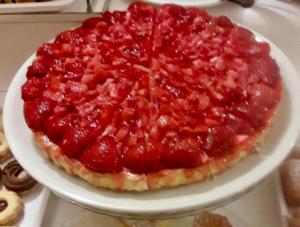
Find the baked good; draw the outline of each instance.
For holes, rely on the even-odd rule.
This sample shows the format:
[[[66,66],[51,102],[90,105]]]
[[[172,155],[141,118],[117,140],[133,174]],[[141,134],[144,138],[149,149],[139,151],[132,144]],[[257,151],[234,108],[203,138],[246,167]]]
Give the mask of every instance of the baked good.
[[[300,219],[300,207],[292,207],[291,209],[290,207],[290,212],[292,217],[295,219]]]
[[[300,159],[300,149],[299,145],[298,145],[294,146],[294,147],[291,152],[288,158],[291,159]]]
[[[204,180],[228,168],[255,150],[256,144],[261,141],[275,114],[281,95],[281,80],[276,62],[269,56],[270,49],[267,43],[256,41],[252,32],[233,23],[226,16],[214,17],[197,8],[186,8],[169,4],[157,8],[140,2],[131,4],[127,11],[106,12],[97,17],[84,21],[81,27],[60,33],[54,40],[39,47],[35,59],[27,72],[27,80],[22,89],[22,97],[24,101],[24,114],[27,125],[33,130],[36,142],[48,158],[71,174],[79,176],[97,187],[103,187],[118,190],[143,190],[181,185]]]
[[[3,118],[2,109],[0,109],[0,162],[2,162],[8,159],[11,155],[10,149],[9,149],[5,134],[4,133],[3,122]]]
[[[0,130],[2,133],[4,129],[3,128],[3,118],[2,109],[0,109]]]
[[[11,155],[11,153],[9,149],[5,134],[3,134],[5,133],[0,131],[0,162],[2,162],[8,159]]]
[[[193,227],[232,227],[227,217],[218,214],[206,212],[204,212],[195,216],[195,219]]]
[[[288,220],[289,226],[290,227],[300,227],[300,219],[290,219]]]
[[[154,221],[140,220],[122,219],[120,219],[120,221],[124,226],[125,227],[170,227],[170,221],[166,220],[164,221],[160,221],[152,220]]]
[[[8,159],[11,155],[10,149],[9,149],[5,134],[4,135],[3,122],[2,111],[0,108],[0,162],[2,162]]]
[[[2,180],[5,187],[9,190],[19,193],[30,190],[30,189],[34,187],[37,183],[20,165],[16,160],[13,160],[9,162],[3,167],[2,174]]]
[[[292,159],[285,161],[281,167],[281,176],[282,186],[285,198],[286,201],[289,206],[300,206],[300,159]]]
[[[0,193],[0,224],[1,226],[6,225],[13,223],[16,219],[21,213],[23,209],[23,207],[22,202],[20,198],[16,193],[11,191],[1,190]]]

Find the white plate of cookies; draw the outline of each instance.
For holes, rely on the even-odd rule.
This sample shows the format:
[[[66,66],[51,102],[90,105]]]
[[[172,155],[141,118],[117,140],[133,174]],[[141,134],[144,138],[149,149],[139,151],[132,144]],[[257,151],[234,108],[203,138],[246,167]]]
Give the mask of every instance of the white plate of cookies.
[[[58,11],[62,10],[74,2],[74,0],[46,0],[42,1],[34,0],[0,0],[0,13],[20,13],[41,12],[51,12]]]
[[[184,6],[190,6],[207,7],[216,5],[222,2],[220,1],[222,0],[171,0],[173,1],[167,0],[145,0],[143,1],[148,2],[156,4],[164,4],[169,3],[176,4]]]
[[[2,117],[2,113],[0,109],[0,226],[7,225],[17,225],[21,227],[32,226],[39,226],[42,220],[43,214],[49,195],[49,191],[37,183],[20,165],[12,156],[3,131]]]

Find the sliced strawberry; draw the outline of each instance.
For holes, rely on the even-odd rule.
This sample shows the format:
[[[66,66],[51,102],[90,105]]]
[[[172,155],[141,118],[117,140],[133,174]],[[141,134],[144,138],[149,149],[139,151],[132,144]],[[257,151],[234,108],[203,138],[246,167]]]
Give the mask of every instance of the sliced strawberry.
[[[41,77],[46,75],[49,71],[49,63],[46,59],[42,58],[38,58],[34,60],[31,66],[28,67],[26,76],[28,77],[26,78],[35,77]]]
[[[269,108],[274,106],[274,105],[278,100],[277,96],[274,90],[268,86],[263,84],[256,84],[252,86],[250,86],[249,90],[251,97],[251,103],[256,106],[262,106],[266,108]]]
[[[43,121],[51,114],[53,110],[55,105],[53,101],[49,99],[38,98],[38,99],[27,101],[24,104],[24,114],[25,120],[27,124],[33,131],[37,131],[41,130],[43,125]]]
[[[125,20],[126,16],[126,12],[119,11],[111,12],[105,11],[102,15],[103,20],[109,24],[111,25],[114,24],[119,23],[123,23]]]
[[[246,120],[251,126],[257,130],[261,128],[265,125],[265,115],[266,111],[264,106],[260,106],[254,105],[250,103],[244,103],[240,104],[235,107],[236,111],[236,115]]]
[[[57,46],[55,43],[46,43],[44,44],[38,48],[37,52],[37,56],[46,57],[51,57],[49,58],[54,57],[55,53],[55,48],[56,50]]]
[[[58,115],[53,115],[46,120],[44,124],[45,131],[49,138],[55,141],[59,141],[61,138],[64,132],[69,125],[68,126],[69,121],[67,117],[65,117]]]
[[[254,37],[253,33],[249,30],[242,27],[235,27],[235,28],[231,30],[230,37],[233,43],[236,44],[237,47],[242,47],[242,45],[247,44],[254,39]]]
[[[162,158],[164,150],[162,143],[155,140],[151,140],[146,143],[147,148],[146,157],[147,172],[154,172],[163,169],[163,165]]]
[[[255,43],[251,44],[251,46],[245,51],[248,51],[249,56],[257,56],[255,57],[267,56],[270,52],[270,47],[267,43],[261,42],[259,43]]]
[[[41,97],[44,89],[44,85],[42,81],[38,78],[34,77],[30,77],[22,87],[22,99],[25,101],[33,99],[37,97]]]
[[[217,17],[217,24],[222,27],[231,28],[233,28],[233,24],[229,18],[225,16],[219,16],[221,17]]]
[[[130,13],[132,18],[136,21],[141,21],[148,22],[153,21],[153,16],[155,12],[155,8],[152,6],[141,2],[137,2],[132,4],[131,4],[128,9],[128,10]]]
[[[89,29],[95,28],[102,22],[103,24],[103,19],[100,17],[93,17],[89,18],[82,23],[82,27]]]
[[[253,73],[257,75],[262,81],[268,85],[273,86],[277,83],[276,82],[280,79],[279,72],[279,68],[275,61],[269,57],[267,58],[260,58],[252,60],[251,66],[252,72],[250,73]]]
[[[177,137],[170,139],[166,145],[165,152],[164,150],[163,156],[163,160],[167,167],[170,168],[192,168],[198,166],[201,162],[201,150],[199,141],[195,138],[189,137]]]
[[[90,142],[92,138],[90,136],[88,131],[82,128],[68,127],[65,131],[62,138],[61,146],[63,153],[67,156],[71,158],[77,158],[87,146],[89,142]]]
[[[104,173],[113,173],[121,171],[121,167],[117,148],[117,144],[113,137],[109,136],[104,136],[104,137],[97,139],[95,143],[89,148],[81,154],[80,159],[80,160],[87,168],[97,172]]]
[[[73,46],[77,46],[83,44],[85,41],[84,33],[82,28],[78,28],[74,30],[65,31],[61,33],[58,35],[57,36],[55,40],[55,43],[61,43],[59,44],[69,43],[73,45]]]
[[[145,173],[147,169],[146,160],[146,149],[144,143],[138,143],[136,146],[132,147],[124,154],[123,161],[125,167],[134,172],[139,173]]]
[[[224,122],[228,130],[229,130],[235,134],[250,134],[254,132],[255,131],[253,127],[245,120],[240,117],[233,114],[227,114]]]
[[[233,140],[233,134],[223,126],[214,126],[216,127],[211,127],[209,128],[207,137],[206,142],[204,147],[205,147],[207,154],[214,157],[218,157],[222,156],[226,154],[231,150],[232,150],[234,141]]]

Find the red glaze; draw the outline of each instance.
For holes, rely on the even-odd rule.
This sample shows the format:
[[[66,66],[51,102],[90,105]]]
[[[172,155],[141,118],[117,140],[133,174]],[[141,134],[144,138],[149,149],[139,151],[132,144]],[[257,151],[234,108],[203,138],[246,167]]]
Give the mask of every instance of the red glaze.
[[[89,169],[102,173],[115,173],[125,169],[138,173],[146,173],[172,168],[194,168],[210,160],[223,157],[233,152],[243,144],[245,138],[249,141],[266,128],[281,97],[281,81],[277,64],[270,56],[270,46],[266,43],[256,41],[252,32],[235,24],[225,16],[215,17],[198,8],[185,8],[168,3],[158,8],[139,2],[132,4],[127,11],[105,12],[98,17],[91,18],[83,22],[81,27],[60,33],[53,43],[45,43],[37,50],[37,57],[27,71],[27,80],[22,89],[22,97],[24,101],[24,114],[26,122],[32,130],[45,132],[51,140],[60,146],[64,154],[80,161]]]
[[[44,128],[46,133],[49,137],[51,139],[55,141],[59,140],[62,136],[65,130],[68,128],[69,124],[67,117],[65,117],[58,115],[53,115],[47,119],[44,124]]]
[[[117,148],[117,143],[112,137],[108,136],[104,136],[104,137],[97,139],[95,143],[83,153],[80,157],[80,161],[88,168],[94,171],[102,173],[108,173],[106,172],[114,173],[120,171],[121,167]]]
[[[54,104],[52,100],[40,98],[38,98],[30,101],[26,101],[24,104],[24,116],[27,124],[33,131],[37,131],[42,130],[43,121],[52,113]]]
[[[22,99],[25,101],[33,99],[39,97],[41,97],[43,93],[44,87],[44,86],[43,82],[39,79],[35,77],[31,77],[33,78],[28,79],[24,85],[22,87]]]
[[[88,131],[80,128],[69,127],[64,133],[62,137],[61,147],[65,155],[66,155],[71,158],[75,158],[79,157],[79,156],[88,145],[91,140]]]

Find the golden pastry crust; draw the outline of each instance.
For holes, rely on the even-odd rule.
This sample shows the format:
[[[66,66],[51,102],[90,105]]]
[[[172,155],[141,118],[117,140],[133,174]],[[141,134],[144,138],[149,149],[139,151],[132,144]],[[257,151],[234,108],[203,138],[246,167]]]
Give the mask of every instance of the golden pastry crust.
[[[262,142],[267,130],[264,130],[255,137],[245,143],[234,152],[222,158],[218,158],[198,167],[190,169],[178,168],[180,169],[169,169],[147,174],[135,174],[125,170],[119,173],[107,174],[103,174],[95,172],[86,168],[82,163],[77,160],[69,158],[63,154],[60,147],[50,141],[47,135],[42,132],[35,132],[35,141],[41,149],[46,157],[54,162],[55,165],[64,169],[68,174],[77,176],[87,181],[93,186],[106,188],[114,190],[135,191],[143,191],[153,189],[158,189],[166,187],[173,187],[181,185],[189,184],[206,180],[215,175],[220,173],[229,168],[256,150],[256,146]]]

